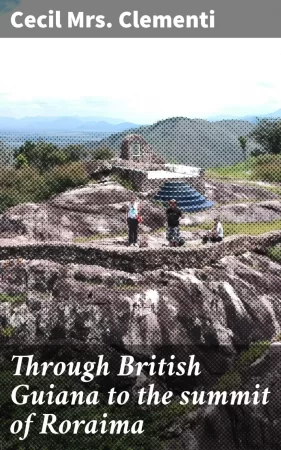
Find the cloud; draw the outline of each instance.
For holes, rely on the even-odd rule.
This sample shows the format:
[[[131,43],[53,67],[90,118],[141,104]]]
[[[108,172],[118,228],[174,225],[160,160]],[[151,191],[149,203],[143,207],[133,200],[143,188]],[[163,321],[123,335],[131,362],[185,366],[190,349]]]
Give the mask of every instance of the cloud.
[[[274,88],[274,83],[265,81],[261,81],[257,83],[257,87],[258,86],[262,88],[270,89]]]
[[[18,117],[29,115],[93,115],[122,117],[126,120],[138,123],[146,123],[171,116],[204,117],[223,114],[238,115],[257,115],[271,112],[281,107],[281,82],[280,75],[281,63],[276,57],[281,43],[280,39],[117,39],[34,39],[29,40],[11,39],[4,39],[1,51],[0,95],[4,90],[5,94],[0,103],[0,115],[12,115]],[[276,62],[274,71],[269,71],[273,60]],[[140,61],[136,66],[135,59],[141,54]]]
[[[0,15],[8,12],[12,10],[17,6],[20,4],[20,0],[0,0]]]
[[[58,97],[49,98],[33,97],[32,100],[27,98],[20,98],[17,96],[0,93],[1,102],[0,103],[0,116],[10,116],[15,117],[43,115],[48,116],[60,115],[64,116],[68,115],[79,116],[111,116],[111,113],[117,114],[121,106],[118,101],[96,97],[83,97],[76,99],[69,99]]]

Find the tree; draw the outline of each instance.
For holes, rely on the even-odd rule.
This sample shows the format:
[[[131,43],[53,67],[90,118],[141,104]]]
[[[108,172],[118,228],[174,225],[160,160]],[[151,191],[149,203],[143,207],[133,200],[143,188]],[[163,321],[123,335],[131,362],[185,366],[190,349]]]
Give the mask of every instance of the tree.
[[[28,165],[37,169],[43,172],[50,169],[56,165],[65,162],[64,156],[60,151],[56,145],[48,143],[41,141],[36,142],[26,141],[19,149],[15,151],[15,159],[20,162],[25,161]]]
[[[265,152],[260,149],[257,148],[252,151],[251,152],[251,157],[255,157],[256,158],[265,154]]]
[[[29,161],[32,157],[32,155],[36,145],[34,142],[30,141],[26,141],[24,144],[17,149],[15,151],[15,160],[19,155],[23,155],[25,156],[27,161],[29,162]]]
[[[67,161],[70,162],[75,162],[80,161],[86,159],[89,152],[86,149],[84,144],[71,144],[63,148],[63,150],[67,157]]]
[[[251,135],[264,149],[267,153],[276,154],[281,154],[281,119],[270,119],[264,118],[266,119],[259,119],[257,124],[255,128],[252,132]]]
[[[244,158],[246,161],[247,157],[246,150],[247,142],[246,138],[242,136],[241,135],[238,139],[241,147],[244,154]]]
[[[57,166],[60,166],[69,163],[78,161],[85,158],[85,148],[81,145],[70,145],[61,149],[57,145],[39,140],[38,142],[26,141],[20,148],[15,151],[15,158],[17,163],[17,167],[22,167],[24,164],[37,169],[42,173],[51,170]]]
[[[27,167],[28,165],[28,161],[25,155],[24,154],[21,154],[17,155],[15,159],[16,163],[16,168]]]
[[[84,166],[83,163],[77,162],[73,162],[68,164],[56,167],[52,170],[45,176],[47,187],[47,197],[56,193],[63,192],[67,189],[86,184],[89,180],[88,175]]]
[[[6,144],[4,142],[0,141],[0,166],[12,166],[14,162],[14,153],[12,148]]]
[[[114,152],[112,152],[108,147],[105,147],[98,149],[94,151],[93,155],[93,159],[98,160],[103,160],[112,159],[114,156]]]

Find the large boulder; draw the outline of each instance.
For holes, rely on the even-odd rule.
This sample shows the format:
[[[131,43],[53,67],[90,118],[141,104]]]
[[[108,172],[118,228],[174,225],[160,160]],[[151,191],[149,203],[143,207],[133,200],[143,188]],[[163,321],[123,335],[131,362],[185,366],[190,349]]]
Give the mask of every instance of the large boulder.
[[[3,216],[0,229],[3,233],[8,232],[12,223],[18,225],[13,229],[20,234],[24,234],[29,238],[43,241],[48,240],[70,241],[80,238],[86,238],[96,236],[106,236],[127,233],[127,225],[125,215],[125,207],[131,196],[136,194],[126,189],[118,183],[109,181],[104,183],[95,183],[79,188],[67,191],[45,202],[36,204],[32,203],[22,204],[9,209]],[[163,210],[144,199],[143,204],[143,230],[150,231],[163,226],[165,222],[165,215]]]
[[[0,329],[1,349],[8,352],[7,347],[29,354],[37,353],[44,360],[54,353],[54,347],[59,348],[59,358],[66,354],[68,358],[79,360],[86,356],[91,361],[96,354],[104,354],[106,360],[112,361],[112,367],[117,367],[117,354],[131,354],[138,361],[148,361],[154,353],[160,358],[169,358],[172,353],[178,361],[186,361],[194,353],[203,373],[198,377],[174,377],[156,380],[163,390],[172,388],[175,394],[190,389],[210,390],[216,387],[221,376],[231,372],[236,363],[241,349],[256,341],[270,341],[280,336],[281,318],[280,298],[281,284],[281,265],[265,256],[247,252],[238,256],[229,255],[200,268],[183,266],[178,270],[164,268],[133,274],[117,269],[78,264],[60,264],[46,260],[1,261],[1,276],[3,281],[0,306]],[[267,450],[280,449],[280,403],[279,399],[280,375],[280,346],[274,344],[242,373],[244,390],[254,390],[256,382],[272,391],[272,402],[265,407],[248,405],[239,407],[203,407],[196,411],[178,414],[175,407],[171,422],[156,434],[156,439],[165,440],[167,449],[183,449],[206,450],[213,448],[232,450],[238,448],[257,450],[262,448]],[[114,387],[126,382],[126,388],[134,391],[153,382],[145,376],[121,380],[119,376],[114,379]],[[19,292],[25,293],[25,297],[19,296]]]

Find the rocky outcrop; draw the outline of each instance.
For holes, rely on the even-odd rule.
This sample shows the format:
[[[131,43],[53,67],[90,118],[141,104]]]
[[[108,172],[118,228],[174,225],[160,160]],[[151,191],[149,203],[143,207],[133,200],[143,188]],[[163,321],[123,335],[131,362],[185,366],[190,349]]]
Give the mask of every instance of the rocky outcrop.
[[[129,191],[119,184],[111,181],[96,183],[62,193],[46,202],[37,204],[29,203],[16,206],[8,210],[0,219],[0,232],[4,236],[11,232],[11,225],[18,235],[23,234],[30,239],[34,239],[38,241],[57,240],[64,242],[69,242],[82,237],[86,238],[92,236],[108,236],[117,234],[127,233],[127,227],[125,213],[126,204],[130,201],[131,196],[136,194]],[[149,201],[143,199],[143,211],[144,221],[143,230],[150,231],[165,225],[165,212]]]
[[[102,179],[102,178],[111,174],[113,166],[114,160],[98,160],[94,161],[86,162],[85,165],[89,178],[94,179]]]
[[[24,234],[26,231],[24,224],[19,220],[14,219],[7,217],[9,216],[1,215],[0,218],[0,233],[2,237],[10,237],[14,235],[17,235]]]
[[[279,197],[277,193],[275,193],[269,189],[263,188],[262,185],[254,184],[243,182],[220,181],[212,180],[206,180],[206,193],[210,199],[220,204],[225,204],[237,202],[241,203],[245,202],[254,201],[260,202],[270,200],[278,199]],[[266,187],[273,187],[269,183]]]
[[[280,231],[257,236],[235,236],[226,238],[223,243],[203,246],[200,242],[188,242],[185,248],[165,248],[165,232],[148,234],[147,243],[145,234],[141,233],[142,248],[126,247],[125,237],[113,237],[126,231],[124,206],[131,193],[119,184],[108,181],[69,191],[56,197],[45,203],[21,205],[11,209],[1,218],[0,261],[0,329],[1,363],[11,362],[11,355],[16,353],[33,354],[40,360],[93,360],[96,355],[103,354],[116,368],[121,354],[132,354],[137,361],[148,361],[154,353],[159,358],[175,355],[176,360],[188,360],[190,354],[195,354],[202,371],[200,377],[149,377],[144,370],[140,378],[132,377],[125,381],[112,373],[107,383],[120,389],[125,387],[134,396],[139,389],[153,382],[160,392],[171,388],[176,395],[187,389],[212,389],[224,377],[233,374],[241,352],[253,342],[270,341],[280,335],[281,321],[280,293],[281,289],[281,265],[269,259],[267,255],[269,248],[281,242]],[[279,401],[280,367],[278,346],[272,345],[267,353],[238,375],[244,389],[252,389],[256,383],[270,388],[274,400],[264,408],[254,408],[250,405],[239,407],[203,407],[190,412],[163,409],[163,416],[156,419],[157,425],[153,435],[165,450],[207,450],[214,448],[221,450],[281,450],[279,435],[280,415]],[[235,204],[221,208],[221,214],[233,221],[268,221],[280,217],[280,201],[264,199],[259,203]],[[165,224],[164,212],[147,200],[143,200],[145,205],[145,232]],[[111,238],[82,243],[73,242],[76,237],[106,234]],[[201,238],[202,231],[183,233],[188,241]],[[202,214],[187,217],[195,223],[202,223]],[[155,441],[149,445],[145,438],[145,448],[155,450]],[[213,210],[205,220],[210,220],[219,210]],[[148,424],[154,418],[147,410]],[[109,389],[107,384],[99,386],[101,391]]]
[[[65,243],[89,238],[112,237],[127,234],[127,226],[125,218],[125,207],[132,195],[139,195],[143,205],[143,222],[140,228],[140,233],[151,233],[166,225],[165,209],[156,204],[152,199],[157,190],[156,186],[151,190],[137,194],[127,189],[117,182],[103,176],[114,167],[107,161],[101,161],[88,168],[96,179],[92,184],[68,191],[56,196],[45,202],[21,204],[7,210],[0,218],[0,238],[19,237],[43,242],[50,241],[59,241]],[[182,221],[182,225],[199,225],[213,220],[218,214],[223,222],[243,223],[248,222],[268,222],[279,220],[281,211],[280,202],[276,194],[262,188],[250,186],[242,186],[237,183],[208,182],[206,184],[207,198],[215,200],[215,208],[194,214],[187,214]],[[193,182],[203,183],[203,179],[194,177]],[[227,202],[236,202],[231,204],[221,205],[222,197]],[[200,192],[206,189],[197,186]],[[188,240],[193,239],[191,235]]]
[[[252,392],[256,390],[256,385],[259,385],[261,390],[268,388],[270,392],[271,400],[267,405],[253,404],[237,406],[219,407],[210,406],[199,409],[194,413],[184,415],[181,419],[170,425],[170,430],[178,430],[178,436],[174,434],[166,449],[183,450],[191,448],[198,450],[207,450],[211,448],[217,448],[221,450],[235,450],[239,449],[256,450],[260,449],[273,450],[280,450],[281,446],[280,439],[280,403],[279,398],[280,372],[280,355],[281,347],[279,342],[271,345],[269,349],[257,362],[253,363],[248,371],[243,376],[243,390]]]
[[[97,354],[104,354],[109,360],[115,360],[121,354],[131,354],[138,360],[147,360],[154,354],[165,357],[173,353],[177,359],[186,360],[193,352],[200,363],[202,373],[199,380],[191,377],[161,380],[157,378],[152,379],[162,389],[172,388],[176,394],[182,390],[199,387],[212,388],[226,372],[232,371],[241,350],[253,342],[271,340],[280,334],[281,320],[280,296],[281,284],[281,265],[270,260],[267,256],[249,251],[250,244],[260,251],[278,240],[277,232],[252,239],[241,237],[236,252],[232,243],[222,251],[223,245],[205,247],[195,250],[192,260],[188,248],[182,253],[190,256],[177,260],[180,249],[166,249],[166,265],[155,259],[155,267],[140,271],[138,266],[132,271],[129,264],[121,265],[119,261],[115,268],[109,256],[102,258],[103,251],[95,247],[95,264],[85,264],[81,261],[46,259],[57,251],[50,245],[51,253],[44,253],[39,246],[40,260],[33,252],[28,259],[13,259],[1,261],[0,306],[0,329],[1,353],[7,357],[13,349],[46,358],[42,355],[66,352],[70,358],[91,358]],[[164,429],[159,429],[159,440],[168,449],[187,449],[206,450],[210,448],[256,450],[263,448],[268,450],[279,449],[278,434],[279,407],[278,402],[266,408],[254,409],[250,406],[234,408],[203,408],[177,416],[176,411]],[[243,375],[244,388],[255,383],[269,386],[277,399],[280,377],[279,366],[273,364],[279,354],[270,350]],[[150,381],[145,375],[140,379],[130,378],[125,387],[133,392]],[[145,251],[132,250],[131,255],[145,260]],[[117,377],[113,384],[121,387],[122,380]],[[180,261],[180,267],[174,268],[173,259]],[[129,250],[118,257],[129,258]]]
[[[133,345],[146,344],[156,347],[160,345],[191,345],[216,341],[218,345],[228,347],[232,353],[234,346],[262,339],[270,339],[280,332],[281,314],[279,297],[281,266],[264,256],[248,252],[238,256],[227,256],[217,261],[216,265],[190,269],[182,267],[179,271],[164,268],[135,275],[116,270],[73,264],[64,265],[46,260],[16,260],[7,264],[1,262],[1,323],[16,329],[25,324],[30,331],[29,339],[35,339],[38,331],[49,338],[60,326],[64,337],[75,336],[80,339],[86,339],[90,331],[97,330],[104,334],[109,333],[113,340]]]
[[[219,216],[222,222],[229,223],[248,223],[271,222],[280,220],[281,206],[281,202],[278,200],[268,200],[270,201],[256,202],[249,202],[224,205],[218,205],[210,210],[190,215],[186,215],[182,222],[183,225],[199,225],[205,222],[209,222],[214,220],[214,218]]]

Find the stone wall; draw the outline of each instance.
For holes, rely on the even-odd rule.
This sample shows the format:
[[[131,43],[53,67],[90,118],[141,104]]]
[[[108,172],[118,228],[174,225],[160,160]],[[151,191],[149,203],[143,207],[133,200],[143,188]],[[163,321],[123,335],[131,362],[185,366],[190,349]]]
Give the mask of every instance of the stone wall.
[[[152,147],[141,135],[135,134],[131,134],[126,136],[121,145],[121,158],[128,161],[142,163],[159,163],[157,164],[165,163],[165,158],[162,157],[155,152]],[[137,153],[135,153],[135,146],[137,146]]]
[[[223,243],[206,245],[206,246],[201,245],[197,248],[190,248],[186,247],[178,248],[165,248],[161,249],[141,248],[137,250],[134,248],[111,248],[107,249],[101,248],[96,244],[69,244],[55,243],[33,244],[6,244],[2,243],[0,247],[0,259],[3,260],[11,258],[36,259],[43,259],[50,260],[62,263],[70,263],[96,265],[107,268],[122,270],[131,273],[142,273],[146,271],[151,271],[159,269],[168,270],[181,270],[184,268],[201,268],[215,263],[223,257],[231,255],[240,255],[248,251],[256,251],[262,253],[266,253],[268,248],[281,242],[281,238],[280,231],[276,231],[257,236],[247,236],[243,235],[226,238]]]
[[[171,181],[184,182],[195,189],[201,194],[205,195],[205,180],[204,171],[200,177],[175,178],[161,179],[148,179],[147,172],[143,170],[120,166],[113,166],[113,173],[121,177],[131,183],[134,189],[141,192],[147,192],[151,191],[157,193],[160,189],[163,184],[167,181]]]

